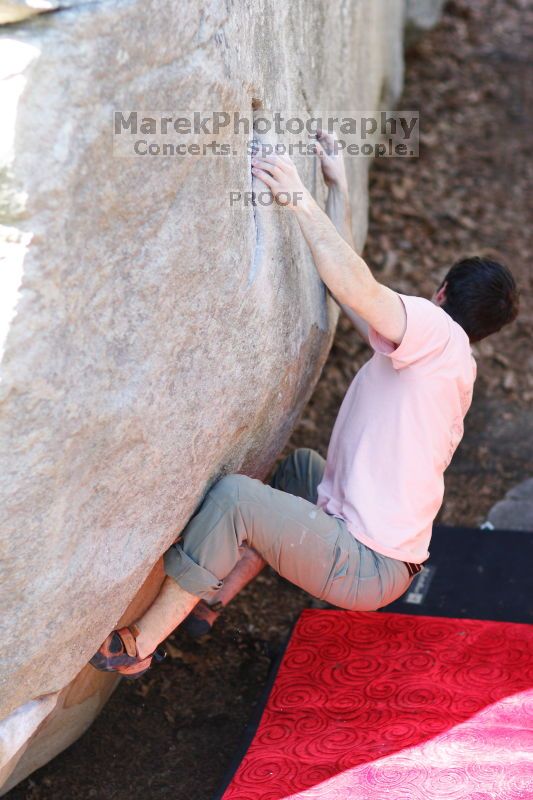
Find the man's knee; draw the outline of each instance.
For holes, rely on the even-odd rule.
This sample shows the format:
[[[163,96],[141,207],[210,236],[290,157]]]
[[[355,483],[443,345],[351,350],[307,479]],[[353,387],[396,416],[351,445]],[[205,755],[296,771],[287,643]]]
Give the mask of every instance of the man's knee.
[[[298,464],[306,463],[310,458],[313,451],[309,448],[301,447],[293,450],[284,458],[277,465],[276,471],[287,472],[293,473],[297,467]]]
[[[302,460],[307,461],[313,457],[316,453],[312,448],[304,447],[300,447],[292,451],[291,455],[294,460],[298,461]]]
[[[244,498],[249,492],[254,479],[242,474],[234,473],[223,476],[209,489],[209,494],[212,495],[214,500],[225,505],[230,504],[237,504],[239,500]]]

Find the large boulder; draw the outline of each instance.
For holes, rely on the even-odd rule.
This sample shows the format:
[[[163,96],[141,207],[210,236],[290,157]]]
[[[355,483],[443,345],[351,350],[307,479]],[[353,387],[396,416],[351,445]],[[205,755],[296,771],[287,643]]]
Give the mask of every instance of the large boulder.
[[[113,112],[138,110],[139,116],[237,110],[242,116],[309,115],[321,110],[372,110],[401,91],[404,3],[385,0],[259,0],[252,4],[243,0],[114,0],[73,2],[0,0],[3,146],[0,184],[2,336],[3,355],[0,391],[2,452],[0,484],[2,574],[0,585],[0,746],[4,747],[0,782],[5,790],[70,743],[86,728],[114,687],[114,680],[85,666],[92,653],[120,619],[131,620],[151,601],[162,577],[156,565],[214,480],[233,470],[264,478],[313,389],[329,349],[337,318],[336,306],[326,293],[290,212],[229,202],[229,193],[250,191],[249,133],[223,131],[219,137],[236,151],[228,156],[127,157],[113,142]],[[357,243],[365,240],[367,158],[349,160]],[[313,159],[295,156],[303,177],[322,202],[324,193]],[[190,137],[191,141],[209,143],[212,134]]]

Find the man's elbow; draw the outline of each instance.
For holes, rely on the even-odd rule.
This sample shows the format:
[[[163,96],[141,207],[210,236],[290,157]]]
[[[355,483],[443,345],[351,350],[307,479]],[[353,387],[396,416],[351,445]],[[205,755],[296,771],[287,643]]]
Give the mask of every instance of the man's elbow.
[[[373,310],[379,302],[381,286],[368,269],[368,274],[361,277],[348,293],[344,302],[346,306],[352,310],[367,322],[371,319]]]

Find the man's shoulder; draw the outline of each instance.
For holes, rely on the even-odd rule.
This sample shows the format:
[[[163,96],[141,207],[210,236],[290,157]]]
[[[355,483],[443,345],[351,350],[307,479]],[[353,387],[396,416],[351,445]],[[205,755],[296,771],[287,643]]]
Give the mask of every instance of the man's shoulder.
[[[431,341],[435,344],[445,344],[451,332],[450,325],[451,319],[442,308],[430,300],[420,296],[399,294],[406,309],[407,319],[407,328],[411,335],[416,337],[421,341]]]
[[[431,300],[418,295],[410,295],[398,293],[405,307],[408,318],[415,318],[420,326],[439,330],[443,332],[450,330],[450,323],[457,324],[442,308]]]

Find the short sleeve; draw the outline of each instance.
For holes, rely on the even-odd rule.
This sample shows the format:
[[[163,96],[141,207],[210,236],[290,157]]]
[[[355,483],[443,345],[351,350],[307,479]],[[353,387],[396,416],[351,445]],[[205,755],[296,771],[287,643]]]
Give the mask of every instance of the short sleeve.
[[[380,335],[377,331],[369,326],[369,343],[376,353],[389,357],[395,369],[402,369],[440,355],[448,344],[451,335],[450,320],[445,311],[430,301],[420,297],[399,294],[406,311],[406,330],[400,344],[396,345]]]

